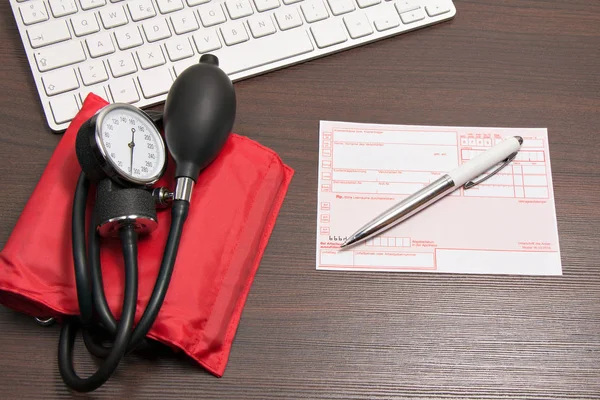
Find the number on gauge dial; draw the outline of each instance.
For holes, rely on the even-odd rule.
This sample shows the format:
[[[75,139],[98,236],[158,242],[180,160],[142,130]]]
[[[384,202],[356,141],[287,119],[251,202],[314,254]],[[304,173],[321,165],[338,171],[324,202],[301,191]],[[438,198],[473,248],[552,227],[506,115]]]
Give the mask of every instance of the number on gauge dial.
[[[101,133],[101,141],[107,157],[119,172],[126,177],[141,181],[151,180],[159,175],[164,165],[165,155],[162,139],[156,129],[150,122],[134,111],[126,108],[116,108],[104,116],[100,129]]]

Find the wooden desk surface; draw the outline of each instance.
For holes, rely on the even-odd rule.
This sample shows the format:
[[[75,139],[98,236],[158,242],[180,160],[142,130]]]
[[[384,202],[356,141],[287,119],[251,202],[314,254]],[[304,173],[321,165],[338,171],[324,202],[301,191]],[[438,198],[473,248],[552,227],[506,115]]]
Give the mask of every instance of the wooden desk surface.
[[[90,396],[96,398],[221,398],[225,399],[346,398],[600,398],[600,66],[600,2],[587,0],[456,0],[458,12],[453,21],[235,84],[240,105],[234,130],[273,148],[296,172],[277,224],[257,274],[241,320],[225,376],[219,380],[183,358],[164,354],[151,361],[134,355],[127,357],[109,383]],[[314,268],[318,142],[318,123],[320,119],[384,123],[524,127],[548,127],[564,276],[558,277],[485,276],[365,273],[317,273]],[[0,242],[3,246],[60,137],[47,129],[8,2],[0,2],[0,182]],[[59,377],[55,361],[59,327],[41,328],[29,318],[0,307],[0,398],[63,398],[70,395]],[[91,360],[80,344],[76,349],[79,368],[90,372]]]

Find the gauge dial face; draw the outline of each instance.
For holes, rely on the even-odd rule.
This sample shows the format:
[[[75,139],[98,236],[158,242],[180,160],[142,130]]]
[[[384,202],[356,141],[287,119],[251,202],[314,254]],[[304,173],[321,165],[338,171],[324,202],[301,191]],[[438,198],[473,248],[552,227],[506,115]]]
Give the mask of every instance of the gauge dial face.
[[[97,122],[96,133],[96,139],[106,159],[122,177],[134,183],[145,184],[153,183],[161,176],[166,161],[165,146],[160,134],[152,122],[136,108],[119,105],[108,110]]]

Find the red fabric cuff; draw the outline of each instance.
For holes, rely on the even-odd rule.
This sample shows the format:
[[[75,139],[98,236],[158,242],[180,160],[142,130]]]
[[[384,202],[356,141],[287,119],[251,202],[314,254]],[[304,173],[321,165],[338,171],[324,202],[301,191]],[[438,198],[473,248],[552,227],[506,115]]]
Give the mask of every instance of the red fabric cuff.
[[[243,307],[294,171],[284,164],[273,151],[247,138],[232,134],[216,160],[202,172],[194,189],[188,218],[185,225],[171,282],[163,306],[148,336],[172,347],[183,351],[216,376],[223,376]],[[71,215],[73,195],[80,170],[75,153],[75,140],[79,126],[107,103],[100,97],[90,94],[62,138],[0,255],[0,303],[17,311],[33,316],[56,317],[79,314],[71,249]],[[153,288],[160,264],[170,224],[170,210],[159,210],[158,216],[159,227],[149,236],[139,238],[139,287],[136,323],[140,319]],[[115,318],[120,318],[124,284],[122,253],[118,241],[103,238],[101,254],[103,278],[107,300]],[[174,164],[170,158],[168,170],[156,185],[172,187]]]

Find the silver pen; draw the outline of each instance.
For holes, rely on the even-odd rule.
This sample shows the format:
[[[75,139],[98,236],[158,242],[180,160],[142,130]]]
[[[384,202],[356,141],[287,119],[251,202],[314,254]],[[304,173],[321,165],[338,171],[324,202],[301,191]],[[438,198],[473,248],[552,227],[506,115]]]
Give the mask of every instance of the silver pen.
[[[514,136],[503,141],[464,164],[449,172],[430,184],[406,198],[398,204],[387,210],[359,229],[340,245],[343,248],[361,242],[393,227],[464,185],[466,190],[488,179],[502,169],[515,158],[523,142],[522,136]],[[480,177],[485,172],[497,164],[501,164],[488,174]]]

